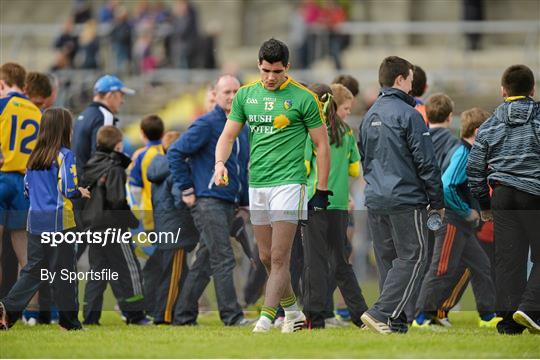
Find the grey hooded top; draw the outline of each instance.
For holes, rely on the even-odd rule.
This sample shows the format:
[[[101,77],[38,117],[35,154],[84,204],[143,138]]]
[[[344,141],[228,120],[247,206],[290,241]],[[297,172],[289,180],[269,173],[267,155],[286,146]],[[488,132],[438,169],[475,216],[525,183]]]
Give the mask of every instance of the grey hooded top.
[[[497,108],[492,115],[479,129],[468,160],[467,173],[472,194],[479,200],[482,209],[490,209],[489,185],[501,184],[534,195],[540,195],[540,104],[527,96],[513,101],[506,101]]]

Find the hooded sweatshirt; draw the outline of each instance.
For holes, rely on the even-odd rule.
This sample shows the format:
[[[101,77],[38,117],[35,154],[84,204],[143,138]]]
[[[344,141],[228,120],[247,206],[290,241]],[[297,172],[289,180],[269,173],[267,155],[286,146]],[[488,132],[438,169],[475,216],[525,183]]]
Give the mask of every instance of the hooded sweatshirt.
[[[497,108],[492,116],[480,127],[468,160],[467,173],[472,194],[479,200],[482,209],[490,209],[489,185],[493,186],[498,184],[514,188],[520,191],[535,195],[540,196],[540,104],[529,97],[516,97],[506,101]]]
[[[85,201],[83,212],[83,221],[85,225],[94,228],[117,228],[136,227],[138,222],[132,213],[127,202],[125,186],[127,180],[126,169],[131,162],[130,158],[123,154],[115,151],[108,151],[98,147],[96,152],[84,166],[84,171],[81,181],[81,187],[90,187],[91,195],[91,199]]]

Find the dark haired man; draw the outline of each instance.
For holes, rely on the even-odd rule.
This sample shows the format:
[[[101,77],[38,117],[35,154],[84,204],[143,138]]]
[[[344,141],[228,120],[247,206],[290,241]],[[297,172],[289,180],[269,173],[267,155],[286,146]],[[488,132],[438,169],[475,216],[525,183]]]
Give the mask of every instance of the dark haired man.
[[[227,186],[227,172],[226,164],[234,143],[244,124],[249,124],[251,145],[249,191],[251,217],[259,250],[259,256],[269,274],[266,288],[265,303],[253,332],[268,332],[276,312],[277,305],[281,305],[286,312],[281,332],[289,333],[302,329],[305,317],[296,304],[296,298],[291,286],[289,267],[292,245],[299,220],[306,220],[308,204],[305,194],[306,180],[306,170],[304,164],[304,147],[309,133],[317,152],[318,179],[316,192],[309,205],[314,210],[327,209],[329,192],[327,188],[329,165],[329,148],[327,132],[322,120],[322,110],[315,95],[288,75],[289,65],[289,50],[282,41],[271,39],[263,43],[259,51],[258,64],[261,80],[242,87],[236,95],[225,127],[216,147],[215,180],[216,185]]]
[[[381,294],[375,304],[361,316],[362,321],[372,330],[379,333],[404,332],[408,331],[404,308],[421,281],[427,256],[427,246],[426,207],[437,210],[440,216],[444,216],[444,205],[440,170],[437,164],[428,130],[419,112],[414,109],[415,101],[409,94],[412,88],[413,74],[413,65],[395,55],[384,59],[379,69],[379,82],[382,88],[380,96],[365,116],[360,128],[359,142],[366,187],[366,205],[368,209],[368,226],[373,243],[380,276],[380,284]]]
[[[540,239],[536,225],[540,217],[540,104],[533,100],[535,79],[532,72],[526,65],[513,65],[506,69],[502,77],[501,92],[505,100],[495,111],[491,117],[480,127],[469,157],[467,173],[472,194],[480,201],[482,221],[494,220],[495,274],[498,315],[504,319],[497,324],[498,333],[509,334],[519,334],[527,327],[530,332],[540,334]],[[527,279],[527,263],[529,248],[531,252],[532,270]],[[490,201],[490,186],[493,190],[493,195]]]

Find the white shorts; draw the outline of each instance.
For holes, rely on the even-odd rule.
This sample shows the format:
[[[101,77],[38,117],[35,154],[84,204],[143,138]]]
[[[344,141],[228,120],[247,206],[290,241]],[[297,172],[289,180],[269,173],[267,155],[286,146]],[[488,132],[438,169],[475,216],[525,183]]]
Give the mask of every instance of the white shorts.
[[[280,186],[249,188],[250,213],[252,225],[269,225],[274,222],[279,221],[286,221],[295,223],[301,220],[307,220],[307,206],[306,185],[300,184],[278,185]]]

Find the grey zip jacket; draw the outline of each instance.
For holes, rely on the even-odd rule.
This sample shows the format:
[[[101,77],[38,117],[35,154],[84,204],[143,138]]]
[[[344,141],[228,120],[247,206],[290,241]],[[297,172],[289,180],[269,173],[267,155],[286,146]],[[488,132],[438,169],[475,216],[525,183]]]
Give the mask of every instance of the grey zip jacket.
[[[440,170],[436,159],[430,134],[420,113],[414,109],[415,102],[413,97],[396,88],[383,88],[380,96],[366,114],[360,126],[359,139],[359,147],[365,180],[367,184],[365,190],[366,204],[369,209],[384,212],[390,212],[413,208],[425,207],[429,204],[434,209],[440,209],[444,207],[444,200]]]

